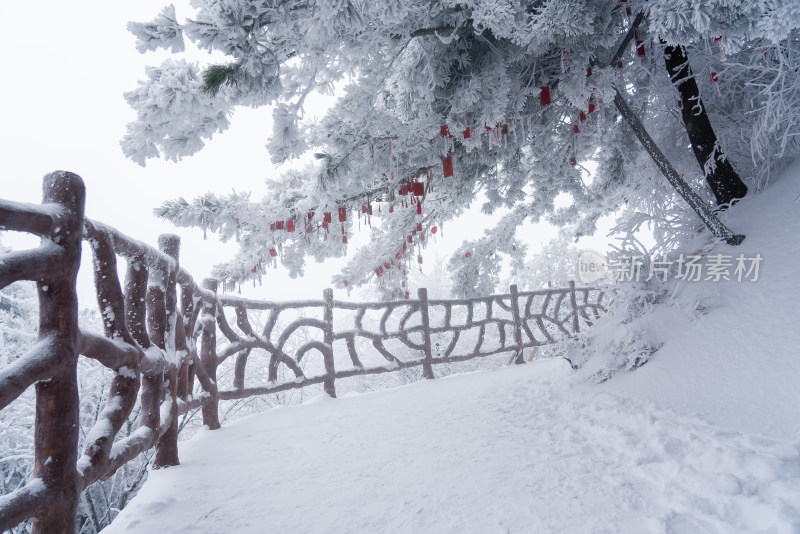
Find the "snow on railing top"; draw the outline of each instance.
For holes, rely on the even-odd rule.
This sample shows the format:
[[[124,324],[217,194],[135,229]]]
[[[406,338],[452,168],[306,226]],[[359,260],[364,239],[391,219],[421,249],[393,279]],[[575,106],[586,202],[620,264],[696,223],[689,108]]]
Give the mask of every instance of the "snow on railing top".
[[[222,399],[236,399],[323,383],[324,391],[335,398],[335,380],[420,366],[424,377],[434,378],[433,365],[510,352],[517,363],[524,363],[523,350],[573,337],[605,312],[603,289],[576,287],[520,292],[513,285],[508,294],[453,300],[428,300],[426,289],[420,289],[416,300],[364,303],[335,301],[331,289],[323,290],[323,299],[291,302],[264,302],[217,294],[217,282],[206,278],[200,287],[178,261],[179,237],[170,235],[160,236],[158,250],[102,223],[84,218],[85,189],[80,176],[60,170],[45,176],[42,206],[0,200],[0,228],[34,233],[43,237],[40,248],[0,255],[0,289],[18,280],[36,280],[40,299],[40,325],[38,339],[26,355],[0,370],[0,410],[36,383],[37,409],[34,475],[25,486],[0,498],[0,532],[33,516],[35,532],[75,532],[75,510],[81,493],[89,484],[108,477],[140,453],[155,446],[155,468],[178,464],[177,417],[191,409],[201,407],[204,425],[219,429],[218,402]],[[76,368],[79,355],[92,358],[114,371],[108,401],[88,435],[82,455],[78,456],[79,408]],[[105,336],[86,332],[79,328],[75,279],[80,262],[81,238],[90,244],[94,258],[95,285]],[[264,350],[269,358],[266,380],[247,381],[248,359],[254,349]],[[232,390],[218,390],[217,368],[228,358],[236,355]],[[142,407],[139,428],[124,439],[116,437],[138,399]],[[117,269],[117,255],[128,259],[123,292]],[[309,353],[320,353],[321,360],[307,366]],[[260,329],[253,328],[254,313],[265,320]],[[281,369],[288,370],[292,378],[280,380]],[[225,340],[217,343],[217,330]],[[196,380],[200,393],[194,396]]]

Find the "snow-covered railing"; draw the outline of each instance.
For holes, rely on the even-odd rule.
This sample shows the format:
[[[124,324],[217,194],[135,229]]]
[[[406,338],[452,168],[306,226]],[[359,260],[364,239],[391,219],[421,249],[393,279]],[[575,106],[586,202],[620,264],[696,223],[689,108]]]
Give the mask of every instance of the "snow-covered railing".
[[[179,238],[170,234],[159,237],[159,250],[130,238],[101,223],[84,218],[85,188],[80,176],[60,171],[45,176],[42,206],[0,200],[0,229],[29,232],[43,237],[38,249],[0,255],[0,289],[18,280],[36,281],[41,305],[38,341],[24,357],[0,369],[0,411],[35,383],[36,393],[35,462],[31,480],[23,487],[0,498],[0,532],[33,516],[33,533],[74,532],[79,495],[91,483],[106,478],[143,451],[155,447],[154,468],[178,465],[178,415],[198,407],[202,410],[203,423],[211,429],[219,428],[218,401],[249,397],[322,383],[327,394],[336,397],[335,380],[420,366],[426,378],[434,378],[433,365],[510,352],[517,363],[524,363],[523,350],[574,336],[605,312],[602,289],[574,287],[520,293],[514,285],[508,294],[460,300],[428,300],[426,289],[419,289],[418,300],[372,303],[338,302],[327,288],[322,300],[278,303],[253,301],[217,293],[217,281],[206,278],[200,287],[179,264]],[[79,454],[79,405],[76,370],[79,355],[95,359],[114,372],[106,405],[86,438],[83,452]],[[79,270],[82,238],[90,244],[94,258],[95,287],[106,336],[83,331],[79,327],[75,280]],[[263,349],[269,356],[266,384],[246,385],[248,361],[253,349]],[[218,365],[236,355],[233,389],[217,390]],[[138,400],[142,409],[138,430],[123,439],[117,435]],[[307,376],[300,363],[313,351],[323,356],[317,373]],[[117,255],[128,260],[124,293],[117,273]],[[256,332],[251,323],[251,312],[267,315],[264,326]],[[279,381],[281,364],[293,374],[294,379]],[[202,392],[193,396],[195,380]],[[227,341],[217,343],[217,330]],[[235,316],[235,328],[227,321]]]

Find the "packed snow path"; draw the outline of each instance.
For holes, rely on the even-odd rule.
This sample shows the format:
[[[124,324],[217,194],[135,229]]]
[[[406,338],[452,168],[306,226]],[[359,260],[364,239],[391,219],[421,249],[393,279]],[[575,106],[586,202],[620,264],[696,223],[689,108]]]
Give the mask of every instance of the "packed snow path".
[[[562,360],[546,360],[532,364],[417,383],[397,389],[336,399],[319,397],[303,406],[282,408],[240,420],[215,431],[204,431],[181,448],[181,465],[152,473],[144,489],[104,533],[140,533],[385,532],[484,532],[797,532],[800,527],[800,460],[796,443],[736,433],[587,386],[568,386],[569,366]]]

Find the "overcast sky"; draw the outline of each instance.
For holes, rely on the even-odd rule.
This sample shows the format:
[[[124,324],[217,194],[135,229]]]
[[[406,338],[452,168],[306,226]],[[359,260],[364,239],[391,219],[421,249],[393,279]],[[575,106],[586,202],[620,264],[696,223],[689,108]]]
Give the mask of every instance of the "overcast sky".
[[[180,230],[152,216],[152,209],[168,199],[184,196],[187,200],[206,192],[252,191],[254,200],[262,197],[264,178],[277,175],[264,146],[272,125],[270,109],[236,109],[229,131],[217,136],[199,153],[180,162],[150,161],[144,169],[123,156],[119,142],[134,114],[123,98],[123,92],[133,89],[144,76],[144,65],[160,64],[168,52],[140,54],[136,51],[134,37],[125,29],[128,20],[149,21],[166,5],[160,0],[147,0],[121,4],[87,0],[79,2],[0,2],[0,39],[4,80],[0,87],[0,102],[4,103],[0,131],[0,198],[37,203],[41,201],[41,177],[58,168],[82,175],[87,187],[86,215],[115,227],[134,238],[155,245],[159,233],[172,232],[182,235],[181,262],[198,280],[209,275],[212,266],[235,253],[235,244],[219,245],[211,234],[206,242],[198,229]],[[267,283],[249,296],[279,300],[319,296],[337,270],[334,264],[310,266],[305,281],[290,281],[282,272],[270,271]],[[92,305],[91,278],[85,261],[80,285],[81,307]],[[180,22],[193,12],[187,2],[174,2]],[[450,236],[443,249],[453,249],[467,234]],[[3,236],[4,243],[18,246],[19,239]],[[210,58],[205,52],[194,52],[202,63]],[[485,222],[473,227],[482,233]],[[436,251],[444,257],[448,250]]]

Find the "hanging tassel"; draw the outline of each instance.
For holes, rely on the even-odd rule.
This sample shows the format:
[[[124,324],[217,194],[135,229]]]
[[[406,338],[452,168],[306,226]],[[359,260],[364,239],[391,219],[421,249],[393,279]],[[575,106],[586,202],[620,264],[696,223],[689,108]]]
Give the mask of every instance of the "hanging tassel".
[[[422,213],[422,206],[420,202],[418,202],[416,211],[417,215],[421,215]]]

